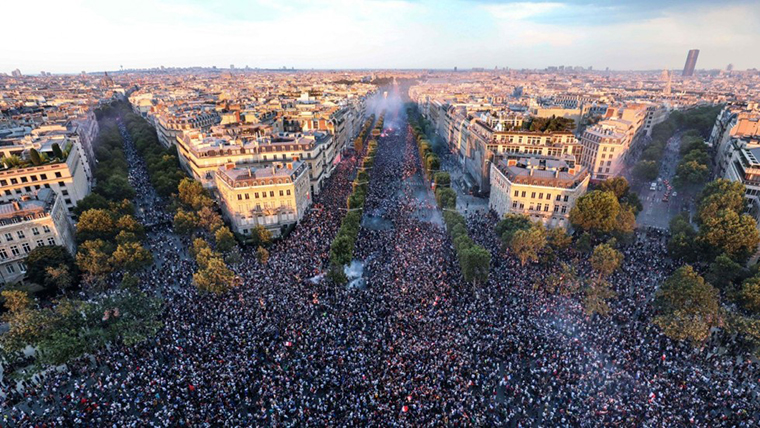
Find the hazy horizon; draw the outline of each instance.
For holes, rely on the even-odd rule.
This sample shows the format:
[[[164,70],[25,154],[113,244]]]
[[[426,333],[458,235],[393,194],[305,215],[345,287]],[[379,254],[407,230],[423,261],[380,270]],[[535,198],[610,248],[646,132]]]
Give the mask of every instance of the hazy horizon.
[[[688,49],[700,49],[697,69],[723,69],[731,62],[737,70],[760,67],[757,55],[747,55],[760,45],[760,3],[742,0],[731,0],[719,3],[704,1],[620,1],[610,5],[581,0],[526,2],[482,0],[296,0],[280,2],[272,0],[225,0],[211,4],[200,0],[136,0],[128,3],[100,2],[89,0],[44,0],[35,4],[33,17],[25,3],[15,2],[4,6],[8,16],[29,17],[6,21],[7,32],[23,40],[0,47],[0,73],[18,69],[29,76],[43,71],[61,74],[161,67],[248,67],[263,69],[334,70],[427,69],[443,70],[481,68],[543,69],[549,66],[592,66],[595,70],[642,71],[683,68]]]

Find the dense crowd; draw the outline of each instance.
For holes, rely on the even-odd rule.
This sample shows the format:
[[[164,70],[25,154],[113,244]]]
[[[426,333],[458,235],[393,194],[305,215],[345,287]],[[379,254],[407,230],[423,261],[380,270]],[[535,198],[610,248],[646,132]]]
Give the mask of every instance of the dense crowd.
[[[21,387],[4,384],[3,426],[430,426],[453,425],[494,426],[753,426],[760,418],[758,365],[726,353],[698,350],[667,340],[651,323],[651,299],[655,288],[674,268],[667,258],[662,235],[642,236],[624,249],[625,265],[609,279],[618,293],[608,317],[586,318],[577,297],[547,294],[538,286],[555,268],[537,264],[523,266],[502,248],[493,230],[494,214],[468,216],[469,235],[494,254],[489,283],[475,286],[462,282],[457,261],[423,174],[415,143],[400,112],[387,114],[386,126],[395,128],[380,139],[365,208],[365,223],[387,226],[362,228],[356,245],[356,257],[365,261],[366,288],[338,287],[320,278],[327,264],[329,246],[338,229],[357,164],[350,154],[340,163],[301,224],[287,238],[273,244],[267,264],[258,263],[253,249],[244,249],[241,263],[233,267],[245,283],[222,296],[200,293],[191,285],[194,264],[186,254],[187,245],[174,235],[161,204],[146,203],[142,220],[158,224],[147,239],[157,263],[141,275],[143,289],[159,293],[165,300],[164,327],[156,337],[134,347],[117,346],[78,360]],[[155,198],[142,164],[130,161],[138,197]],[[561,256],[586,275],[590,269],[585,256],[570,250]]]

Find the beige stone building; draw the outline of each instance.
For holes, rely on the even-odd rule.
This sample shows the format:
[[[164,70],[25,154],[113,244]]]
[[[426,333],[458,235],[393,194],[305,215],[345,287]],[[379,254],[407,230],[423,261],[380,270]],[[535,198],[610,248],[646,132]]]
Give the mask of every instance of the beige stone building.
[[[59,245],[64,247],[73,255],[75,251],[74,230],[66,208],[62,198],[50,189],[43,188],[33,196],[27,195],[19,199],[8,202],[0,203],[0,283],[12,283],[20,281],[26,273],[24,262],[25,257],[36,247],[52,245]]]
[[[278,236],[283,227],[299,222],[303,217],[312,200],[308,175],[308,166],[305,162],[297,161],[290,163],[278,163],[262,168],[237,166],[230,164],[217,168],[215,175],[215,182],[221,207],[234,232],[244,235],[249,235],[252,229],[259,225],[263,226],[270,230],[274,236]]]
[[[184,133],[177,141],[180,164],[196,179],[209,189],[215,186],[214,174],[218,168],[231,163],[237,165],[253,165],[260,168],[276,163],[303,161],[307,166],[307,173],[311,193],[318,194],[322,187],[325,179],[332,173],[335,154],[332,135],[322,131],[311,131],[304,133],[290,133],[268,134],[266,128],[260,128],[260,130],[250,135],[230,134],[216,132],[210,135],[201,133]]]
[[[60,195],[67,209],[71,210],[76,204],[80,200],[90,193],[92,176],[87,158],[81,144],[74,139],[66,138],[47,138],[28,143],[17,141],[10,145],[0,146],[0,157],[18,157],[23,163],[18,166],[10,166],[2,165],[0,172],[0,202],[7,202],[19,198],[23,195],[31,195],[42,189],[51,189]],[[48,161],[36,166],[29,163],[30,151],[33,148],[49,159],[54,159],[53,148],[54,143],[58,144],[66,158],[64,162],[53,160]]]
[[[586,192],[590,177],[586,168],[576,162],[573,156],[555,157],[532,156],[510,158],[491,165],[491,190],[488,205],[501,217],[508,213],[528,215],[534,221],[540,221],[549,227],[569,227],[569,213],[578,198]]]

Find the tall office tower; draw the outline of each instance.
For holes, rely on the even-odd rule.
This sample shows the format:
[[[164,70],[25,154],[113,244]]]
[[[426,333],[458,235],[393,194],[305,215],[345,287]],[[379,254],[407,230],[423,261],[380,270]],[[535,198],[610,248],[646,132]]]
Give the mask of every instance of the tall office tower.
[[[697,61],[699,53],[699,49],[692,49],[688,53],[682,76],[693,76]]]

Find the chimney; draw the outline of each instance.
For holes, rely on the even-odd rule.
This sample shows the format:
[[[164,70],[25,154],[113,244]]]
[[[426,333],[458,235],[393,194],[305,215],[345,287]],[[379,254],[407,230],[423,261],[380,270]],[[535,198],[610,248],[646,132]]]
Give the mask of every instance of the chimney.
[[[234,169],[235,165],[234,163],[230,162],[225,165],[225,169],[229,171],[230,170]]]
[[[12,201],[12,202],[14,209],[14,210],[19,211],[21,210],[21,207],[19,201],[15,200]]]

